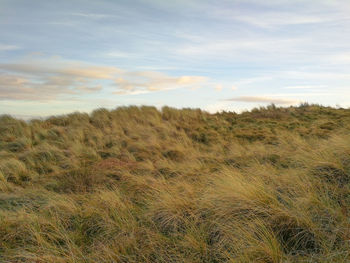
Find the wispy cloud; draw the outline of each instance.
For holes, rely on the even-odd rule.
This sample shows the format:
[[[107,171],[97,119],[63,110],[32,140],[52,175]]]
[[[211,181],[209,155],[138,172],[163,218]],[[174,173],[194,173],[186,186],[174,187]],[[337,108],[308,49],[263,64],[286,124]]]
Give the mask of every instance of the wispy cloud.
[[[20,73],[33,75],[38,76],[46,76],[55,75],[87,78],[96,79],[112,79],[114,74],[122,72],[122,70],[118,68],[109,66],[103,66],[89,65],[89,64],[77,61],[70,61],[64,60],[58,57],[53,57],[46,59],[30,59],[27,61],[21,61],[13,63],[0,64],[0,70]]]
[[[119,89],[113,93],[118,94],[135,94],[146,93],[154,91],[167,90],[179,88],[188,87],[192,88],[207,82],[208,78],[201,76],[190,76],[172,77],[168,75],[159,72],[145,71],[143,72],[131,72],[123,75],[125,77],[121,77],[115,80],[115,83],[118,88]]]
[[[45,58],[42,57],[38,58],[32,58],[12,63],[0,64],[0,99],[25,100],[53,100],[62,95],[69,95],[71,96],[100,91],[96,87],[96,81],[109,79],[113,79],[115,74],[123,71],[115,67],[90,65],[82,62],[74,61],[68,61],[58,57]]]
[[[87,86],[80,86],[76,88],[78,90],[82,92],[89,93],[93,93],[98,92],[102,90],[102,86],[100,85],[96,86],[91,86],[93,87],[89,86],[91,87]]]
[[[131,58],[137,57],[137,55],[133,53],[126,52],[120,51],[113,51],[106,53],[103,55],[111,58],[129,58],[133,57]]]
[[[21,100],[52,100],[64,95],[75,96],[99,92],[103,90],[102,86],[108,88],[114,94],[128,94],[132,95],[179,88],[197,88],[202,84],[207,82],[207,78],[202,76],[172,76],[156,71],[128,71],[112,66],[105,66],[89,64],[79,61],[71,61],[56,57],[49,58],[31,59],[12,63],[0,64],[0,99]]]
[[[59,85],[52,83],[51,84],[49,79],[39,82],[19,75],[2,74],[0,77],[0,100],[51,100],[57,98],[57,96],[65,94],[74,94],[73,90],[69,88],[70,81],[62,86],[63,82]]]
[[[292,65],[329,63],[328,58],[332,59],[332,64],[349,63],[348,54],[340,52],[349,50],[346,43],[350,41],[349,34],[350,19],[343,5],[349,10],[350,4],[345,1],[308,1],[279,1],[224,1],[214,5],[208,2],[199,5],[205,17],[209,17],[214,21],[213,26],[214,30],[200,30],[196,32],[183,32],[177,35],[181,41],[178,45],[173,47],[173,52],[184,57],[194,58],[201,61],[208,59],[228,63],[250,62],[261,66],[274,65],[279,66],[283,65],[288,66]],[[337,56],[336,52],[342,53]]]
[[[239,21],[258,27],[269,29],[291,25],[298,25],[317,24],[329,22],[341,19],[346,19],[342,18],[331,17],[324,15],[302,14],[293,13],[289,12],[266,12],[264,13],[253,14],[245,15],[239,15],[233,16],[233,19]]]
[[[235,101],[239,102],[256,103],[271,103],[283,105],[290,105],[299,103],[301,101],[287,99],[277,98],[268,97],[252,96],[239,96],[241,97],[236,97],[224,100],[227,101]]]
[[[8,45],[0,44],[0,51],[8,51],[20,49],[21,48],[15,45]]]
[[[266,81],[271,80],[275,77],[272,74],[268,76],[256,76],[248,78],[243,78],[238,80],[234,82],[234,86],[237,87],[245,85],[249,85],[249,84],[265,82]]]
[[[322,71],[313,72],[307,71],[285,71],[279,72],[280,76],[284,76],[289,78],[304,80],[308,79],[309,80],[350,80],[350,74],[346,73],[344,73],[339,70],[338,72]]]
[[[347,11],[350,7],[347,1],[339,0],[335,0],[331,1],[327,0],[304,1],[272,0],[268,1],[252,0],[240,0],[236,1],[232,1],[231,5],[227,4],[218,4],[214,6],[210,6],[210,16],[217,18],[231,21],[240,22],[263,29],[271,29],[280,28],[286,26],[291,26],[298,25],[305,26],[309,25],[343,21],[349,19]],[[236,8],[232,8],[239,2],[243,3],[249,7],[256,6],[260,8],[251,8],[247,9],[243,6]]]
[[[110,17],[111,17],[113,16],[108,14],[94,13],[90,13],[78,12],[76,13],[71,13],[72,16],[82,17],[85,18],[96,19],[100,19]]]
[[[217,56],[224,55],[230,57],[234,56],[239,58],[242,54],[242,52],[266,52],[270,53],[281,52],[285,52],[301,45],[301,44],[306,42],[305,38],[296,37],[294,38],[281,38],[271,37],[249,38],[250,37],[243,38],[233,37],[235,38],[222,37],[224,36],[211,37],[203,37],[199,40],[187,43],[181,46],[176,47],[175,53],[188,56],[195,56],[199,55],[210,56]],[[275,47],[272,50],[271,47]]]
[[[283,89],[298,90],[317,90],[328,87],[325,85],[297,85],[295,86],[289,86],[283,87]]]
[[[329,62],[333,64],[333,65],[336,64],[350,64],[350,52],[343,52],[341,53],[340,53],[329,56]]]
[[[223,87],[221,84],[219,84],[215,86],[215,90],[218,91],[222,91]]]

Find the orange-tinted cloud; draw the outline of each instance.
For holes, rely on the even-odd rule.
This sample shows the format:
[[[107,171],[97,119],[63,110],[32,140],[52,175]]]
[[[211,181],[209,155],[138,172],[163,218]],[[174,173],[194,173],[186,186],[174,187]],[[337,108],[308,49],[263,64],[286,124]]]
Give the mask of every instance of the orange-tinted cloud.
[[[42,57],[38,58],[32,58],[14,63],[0,64],[0,99],[19,100],[52,100],[65,95],[74,96],[88,94],[101,91],[105,86],[112,94],[137,94],[155,91],[173,89],[185,87],[194,88],[206,82],[207,78],[200,76],[181,76],[175,77],[154,71],[126,71],[117,67],[109,66],[93,65],[77,61],[70,61],[57,57],[45,58]]]
[[[194,87],[201,84],[205,83],[208,79],[206,77],[198,76],[190,76],[172,77],[162,73],[156,72],[145,71],[143,72],[130,72],[126,74],[122,77],[115,79],[115,85],[119,88],[114,92],[117,94],[134,94],[145,93],[154,91],[167,90],[184,87]]]

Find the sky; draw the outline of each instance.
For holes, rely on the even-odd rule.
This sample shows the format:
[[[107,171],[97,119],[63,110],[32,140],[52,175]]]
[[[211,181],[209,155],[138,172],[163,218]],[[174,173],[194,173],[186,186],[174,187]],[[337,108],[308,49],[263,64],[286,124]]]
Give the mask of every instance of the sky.
[[[0,0],[0,114],[9,114],[25,118],[64,114],[77,111],[88,112],[101,107],[110,109],[128,105],[152,105],[160,108],[165,105],[178,108],[200,108],[209,112],[246,110],[273,103],[280,106],[298,105],[302,102],[316,103],[329,106],[350,107],[350,0],[153,0],[59,0]]]

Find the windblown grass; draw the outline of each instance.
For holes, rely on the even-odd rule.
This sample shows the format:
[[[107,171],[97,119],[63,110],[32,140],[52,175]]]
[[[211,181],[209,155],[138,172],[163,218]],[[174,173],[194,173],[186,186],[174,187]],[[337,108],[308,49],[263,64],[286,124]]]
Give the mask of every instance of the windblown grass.
[[[79,113],[52,117],[46,120],[33,120],[27,123],[8,116],[0,116],[0,262],[38,262],[47,263],[108,262],[183,263],[252,262],[272,263],[283,262],[350,262],[350,110],[303,104],[298,107],[282,108],[271,106],[239,114],[227,112],[211,114],[198,110],[187,109],[179,110],[165,107],[160,111],[152,107],[122,107],[114,110],[98,109],[90,115]]]

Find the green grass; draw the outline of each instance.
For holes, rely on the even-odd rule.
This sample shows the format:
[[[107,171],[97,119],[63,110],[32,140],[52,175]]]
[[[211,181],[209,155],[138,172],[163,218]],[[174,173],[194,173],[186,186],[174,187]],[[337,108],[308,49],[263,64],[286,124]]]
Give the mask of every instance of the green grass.
[[[211,114],[195,109],[176,109],[165,107],[160,111],[153,107],[122,107],[111,111],[99,109],[90,114],[75,113],[26,122],[7,116],[0,116],[0,262],[76,263],[81,262],[107,263],[118,262],[170,263],[175,262],[191,263],[246,262],[276,263],[281,262],[350,262],[350,110],[304,104],[297,107],[279,108],[272,105],[239,114],[228,112]]]

